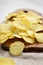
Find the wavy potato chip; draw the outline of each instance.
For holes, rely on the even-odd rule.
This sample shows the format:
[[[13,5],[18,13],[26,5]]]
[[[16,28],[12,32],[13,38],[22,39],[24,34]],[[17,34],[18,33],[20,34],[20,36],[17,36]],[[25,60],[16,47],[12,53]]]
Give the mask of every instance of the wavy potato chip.
[[[39,24],[33,24],[31,28],[34,32],[42,31],[43,29],[43,25]]]
[[[22,52],[25,46],[24,43],[20,42],[21,41],[17,41],[13,43],[10,45],[10,52],[11,54],[16,56],[22,54]]]
[[[18,34],[13,34],[13,36],[19,38],[23,38]]]
[[[12,34],[13,33],[8,33],[10,34],[0,34],[0,44],[5,42],[5,41],[9,39]]]
[[[23,18],[15,18],[17,19],[13,22],[12,22],[14,27],[16,27],[21,30],[25,30],[30,29],[31,23],[31,21],[30,23],[26,17]]]
[[[29,36],[33,38],[34,38],[34,32],[30,30],[27,30],[27,32],[28,36]]]
[[[0,65],[15,65],[15,62],[12,58],[2,57],[0,59]]]
[[[7,24],[0,24],[0,33],[9,33],[10,31],[7,26]]]
[[[14,34],[18,34],[20,30],[21,29],[19,29],[14,26],[12,26],[11,32]]]
[[[39,22],[40,21],[36,18],[32,16],[28,16],[26,17],[29,22],[34,23],[35,23],[35,24]]]
[[[0,33],[11,33],[12,25],[11,21],[10,23],[9,21],[6,25],[6,23],[0,24]]]
[[[25,18],[21,18],[21,25],[25,26],[26,28],[26,30],[31,28],[32,24],[27,18],[28,17],[23,17]]]
[[[22,24],[18,21],[14,21],[16,22],[13,22],[13,26],[21,30],[26,30],[26,27],[24,25],[20,25]]]
[[[8,38],[11,39],[15,37],[12,35]]]
[[[40,18],[38,19],[42,18],[42,16],[32,11],[30,11],[27,13],[28,16],[32,16],[36,18]]]
[[[29,43],[33,44],[35,40],[35,39],[28,36],[23,36],[23,39],[28,43]]]
[[[18,34],[21,36],[28,36],[27,32],[24,30],[20,30]]]
[[[37,41],[43,43],[43,33],[35,33],[35,37]]]
[[[27,15],[22,11],[18,11],[16,16],[19,18],[25,17]]]
[[[13,33],[12,32],[10,36],[9,35],[9,39],[15,38],[14,37]]]
[[[34,11],[30,11],[27,13],[27,17],[30,22],[35,23],[42,23],[42,16],[37,14],[38,13],[32,12]]]

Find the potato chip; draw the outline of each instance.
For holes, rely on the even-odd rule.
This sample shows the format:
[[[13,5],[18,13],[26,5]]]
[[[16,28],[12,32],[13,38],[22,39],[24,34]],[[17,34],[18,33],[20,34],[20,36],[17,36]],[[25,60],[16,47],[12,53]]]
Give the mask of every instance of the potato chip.
[[[35,33],[35,37],[37,41],[43,43],[43,33]]]
[[[19,11],[18,10],[17,15],[18,18],[22,18],[26,16],[26,15],[23,11]]]
[[[7,26],[6,25],[8,24],[0,24],[0,33],[9,33],[10,32]]]
[[[29,30],[32,24],[27,18],[28,17],[23,17],[25,18],[21,18],[21,26],[22,24],[25,28],[26,26],[26,31],[28,28]]]
[[[22,52],[25,46],[23,42],[17,41],[13,43],[10,45],[10,52],[11,54],[16,56],[22,54]]]
[[[15,38],[14,37],[13,32],[9,37],[9,39]]]
[[[13,34],[13,36],[19,38],[23,38],[18,34]]]
[[[20,30],[18,34],[21,36],[28,36],[27,32],[24,30]]]
[[[43,29],[43,25],[39,24],[33,24],[32,27],[31,27],[34,32],[42,31]]]
[[[11,21],[10,23],[9,21],[6,25],[6,23],[0,24],[0,33],[11,33],[12,25]]]
[[[30,11],[27,13],[27,17],[30,22],[35,23],[42,23],[42,16],[37,14],[38,13],[32,12],[34,11]]]
[[[13,24],[13,26],[21,30],[26,30],[26,27],[20,23],[22,22],[20,21],[15,21],[11,23]]]
[[[23,18],[16,18],[14,22],[11,22],[14,24],[12,25],[18,28],[18,29],[25,30],[30,29],[31,23],[31,21],[30,23],[26,17]]]
[[[12,34],[13,33],[5,34],[0,33],[0,44],[3,43],[9,39]]]
[[[26,17],[29,22],[34,23],[38,23],[40,21],[36,18],[31,16],[28,16]]]
[[[2,57],[0,59],[0,65],[15,65],[15,62],[12,58]]]
[[[39,19],[41,18],[42,20],[42,16],[38,14],[33,11],[29,11],[27,14],[28,16],[32,16],[36,18],[40,18]]]
[[[34,32],[30,30],[27,30],[27,32],[28,36],[29,36],[33,38],[34,38]]]
[[[23,36],[23,39],[28,43],[33,44],[35,40],[35,39],[28,36]]]

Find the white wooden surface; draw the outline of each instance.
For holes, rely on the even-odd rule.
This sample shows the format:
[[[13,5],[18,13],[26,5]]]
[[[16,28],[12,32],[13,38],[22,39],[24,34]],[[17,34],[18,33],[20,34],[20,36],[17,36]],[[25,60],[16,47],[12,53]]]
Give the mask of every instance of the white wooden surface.
[[[43,14],[43,0],[0,0],[0,23],[2,23],[5,18],[6,15],[11,12],[17,9],[25,8],[32,9],[33,9]],[[14,59],[16,63],[16,65],[43,65],[43,53],[24,53],[20,56],[16,57],[10,55],[9,52],[3,51],[0,46],[0,57],[10,57]]]

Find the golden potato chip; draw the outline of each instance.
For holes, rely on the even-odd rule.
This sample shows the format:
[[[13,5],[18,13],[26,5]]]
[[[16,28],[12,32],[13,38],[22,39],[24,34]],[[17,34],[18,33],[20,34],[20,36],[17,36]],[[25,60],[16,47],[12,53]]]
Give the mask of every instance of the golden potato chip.
[[[11,31],[12,35],[9,37],[12,38],[16,37],[20,38],[22,37],[18,34],[20,30],[17,28],[12,26]]]
[[[16,21],[12,22],[14,27],[15,27],[21,30],[26,30],[26,27],[20,23],[22,22],[20,21]]]
[[[30,22],[35,23],[42,23],[42,16],[37,14],[38,13],[32,12],[34,11],[30,11],[27,13],[27,17]]]
[[[27,32],[28,36],[29,36],[33,38],[34,38],[34,32],[30,30],[27,30]]]
[[[14,26],[21,30],[25,30],[30,29],[31,23],[31,21],[30,23],[26,17],[23,18],[16,18],[14,22],[11,23],[13,23],[13,27]]]
[[[21,18],[26,16],[26,14],[22,11],[18,11],[17,13],[17,17]]]
[[[37,18],[31,16],[27,16],[27,20],[32,23],[38,23],[39,22]]]
[[[9,21],[6,25],[6,23],[0,24],[0,33],[11,33],[12,25],[11,21],[10,23]]]
[[[11,39],[15,37],[12,35],[8,38]]]
[[[15,38],[14,37],[13,33],[12,32],[10,36],[9,35],[9,39]]]
[[[0,33],[9,33],[10,32],[7,26],[7,24],[0,24]]]
[[[10,45],[10,52],[11,54],[16,56],[22,54],[22,52],[25,46],[23,42],[17,41],[13,43]]]
[[[2,57],[0,59],[0,65],[15,65],[15,62],[12,58]]]
[[[27,32],[24,30],[20,30],[18,34],[21,36],[28,36]]]
[[[32,43],[30,44],[34,43],[35,39],[28,36],[23,36],[23,39],[28,43]]]
[[[18,34],[13,34],[13,36],[19,38],[23,38]]]
[[[27,18],[28,17],[23,17],[25,18],[21,18],[21,25],[25,26],[27,31],[28,28],[29,30],[32,24]]]
[[[13,33],[5,34],[1,34],[0,32],[0,44],[5,42],[5,41],[9,39],[12,34]]]
[[[43,33],[35,33],[35,37],[37,41],[43,43]]]
[[[42,18],[42,16],[38,14],[33,11],[30,11],[26,14],[29,16],[34,16],[36,18],[40,18],[38,19]]]
[[[31,27],[34,32],[42,31],[43,29],[43,25],[39,24],[33,24],[32,27]]]
[[[19,29],[13,25],[11,31],[13,34],[18,34],[20,30],[21,29]]]

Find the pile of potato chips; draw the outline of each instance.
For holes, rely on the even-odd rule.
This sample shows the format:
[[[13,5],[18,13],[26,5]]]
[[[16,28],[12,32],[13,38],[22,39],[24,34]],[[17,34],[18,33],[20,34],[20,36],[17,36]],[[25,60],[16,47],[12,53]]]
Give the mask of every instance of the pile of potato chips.
[[[32,11],[30,11],[26,13],[22,11],[19,11],[15,13],[14,12],[9,14],[6,18],[5,22],[1,24],[0,25],[0,43],[3,43],[7,40],[15,37],[19,38],[23,38],[27,43],[33,44],[35,41],[35,39],[39,42],[43,43],[43,26],[42,21],[42,16]],[[42,32],[40,32],[38,31],[42,31]],[[38,32],[39,32],[39,33],[38,34]]]

